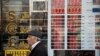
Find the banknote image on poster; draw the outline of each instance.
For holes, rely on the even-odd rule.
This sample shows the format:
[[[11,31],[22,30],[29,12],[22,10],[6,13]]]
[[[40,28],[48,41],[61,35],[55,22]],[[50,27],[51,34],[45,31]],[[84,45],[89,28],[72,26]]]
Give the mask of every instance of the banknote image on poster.
[[[37,26],[43,26],[44,25],[44,21],[42,20],[32,20],[32,25]]]
[[[46,8],[47,5],[45,1],[34,1],[33,4],[33,10],[47,10],[47,6]]]
[[[47,20],[46,19],[43,19],[39,20],[32,20],[32,25],[36,26],[40,26],[45,28],[46,26],[47,28]]]
[[[54,56],[95,56],[95,50],[54,50]]]
[[[81,34],[81,16],[79,15],[68,15],[68,23],[67,21],[68,27],[67,25],[68,31],[68,40],[67,44],[68,44],[67,48],[70,49],[81,49],[81,36],[80,38]]]
[[[47,12],[32,12],[31,18],[34,19],[47,19],[47,14],[48,16]]]
[[[51,17],[52,18],[51,21],[51,48],[54,49],[63,49],[64,47],[64,16],[60,15],[56,15]]]
[[[28,26],[30,21],[28,20],[22,19],[24,20],[20,20],[19,23],[19,25]]]
[[[95,43],[96,48],[95,46],[96,49],[100,49],[100,15],[96,15],[95,18],[95,22],[96,20],[95,25],[95,32],[96,30],[95,35],[95,39],[96,37],[95,41],[96,45]]]
[[[47,12],[33,12],[31,18],[32,16],[32,25],[33,25],[37,26],[35,25],[42,26],[47,26],[47,16],[48,18],[47,14],[48,16]]]

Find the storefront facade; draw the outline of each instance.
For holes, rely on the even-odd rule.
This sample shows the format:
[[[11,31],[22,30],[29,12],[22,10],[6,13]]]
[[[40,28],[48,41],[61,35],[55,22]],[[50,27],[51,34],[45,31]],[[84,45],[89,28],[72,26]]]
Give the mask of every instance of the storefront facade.
[[[29,46],[28,45],[26,41],[27,34],[26,33],[31,30],[38,30],[42,32],[42,36],[41,38],[43,43],[47,46],[48,50],[48,55],[51,56],[76,56],[80,55],[79,56],[83,55],[84,56],[88,55],[93,56],[100,56],[100,35],[99,37],[100,29],[100,14],[99,16],[100,11],[99,9],[100,1],[98,0],[88,0],[90,1],[84,0],[0,0],[1,1],[0,4],[1,4],[0,7],[1,8],[0,11],[1,12],[0,15],[0,40],[2,45],[0,46],[2,51],[1,50],[1,54],[4,54],[5,50],[12,49],[18,49],[22,50],[28,49]],[[15,42],[14,48],[10,47],[9,49],[8,45],[9,47],[9,43],[12,47],[13,45],[8,41],[13,41],[13,43]],[[28,47],[24,47],[25,44]],[[23,46],[20,45],[24,44],[23,45]],[[14,38],[14,42],[13,40]]]

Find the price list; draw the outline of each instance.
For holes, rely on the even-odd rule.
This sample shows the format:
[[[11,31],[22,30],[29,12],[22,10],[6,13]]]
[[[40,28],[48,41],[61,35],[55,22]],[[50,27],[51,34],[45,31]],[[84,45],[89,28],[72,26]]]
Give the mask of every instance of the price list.
[[[81,49],[81,35],[80,37],[81,31],[81,15],[68,15],[68,23],[67,21],[68,27],[67,25],[68,31],[68,49]]]
[[[51,32],[52,39],[51,37],[51,44],[53,49],[63,49],[64,47],[64,16],[58,15],[54,16],[52,16],[51,22],[51,26],[52,32],[51,30],[52,34]]]

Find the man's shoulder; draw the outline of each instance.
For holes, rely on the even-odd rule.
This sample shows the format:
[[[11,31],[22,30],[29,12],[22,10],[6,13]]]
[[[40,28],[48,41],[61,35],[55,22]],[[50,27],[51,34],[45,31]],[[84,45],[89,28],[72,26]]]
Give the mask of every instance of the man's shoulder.
[[[45,44],[44,44],[41,42],[37,44],[37,47],[45,47],[46,48]]]

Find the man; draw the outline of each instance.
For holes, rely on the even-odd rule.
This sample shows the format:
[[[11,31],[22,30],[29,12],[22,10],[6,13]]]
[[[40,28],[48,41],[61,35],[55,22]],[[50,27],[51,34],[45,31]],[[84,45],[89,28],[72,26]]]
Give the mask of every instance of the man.
[[[27,41],[29,45],[31,45],[32,50],[29,56],[48,56],[47,53],[47,48],[41,43],[40,38],[42,34],[40,34],[42,33],[36,30],[33,30],[29,32],[28,33]]]

